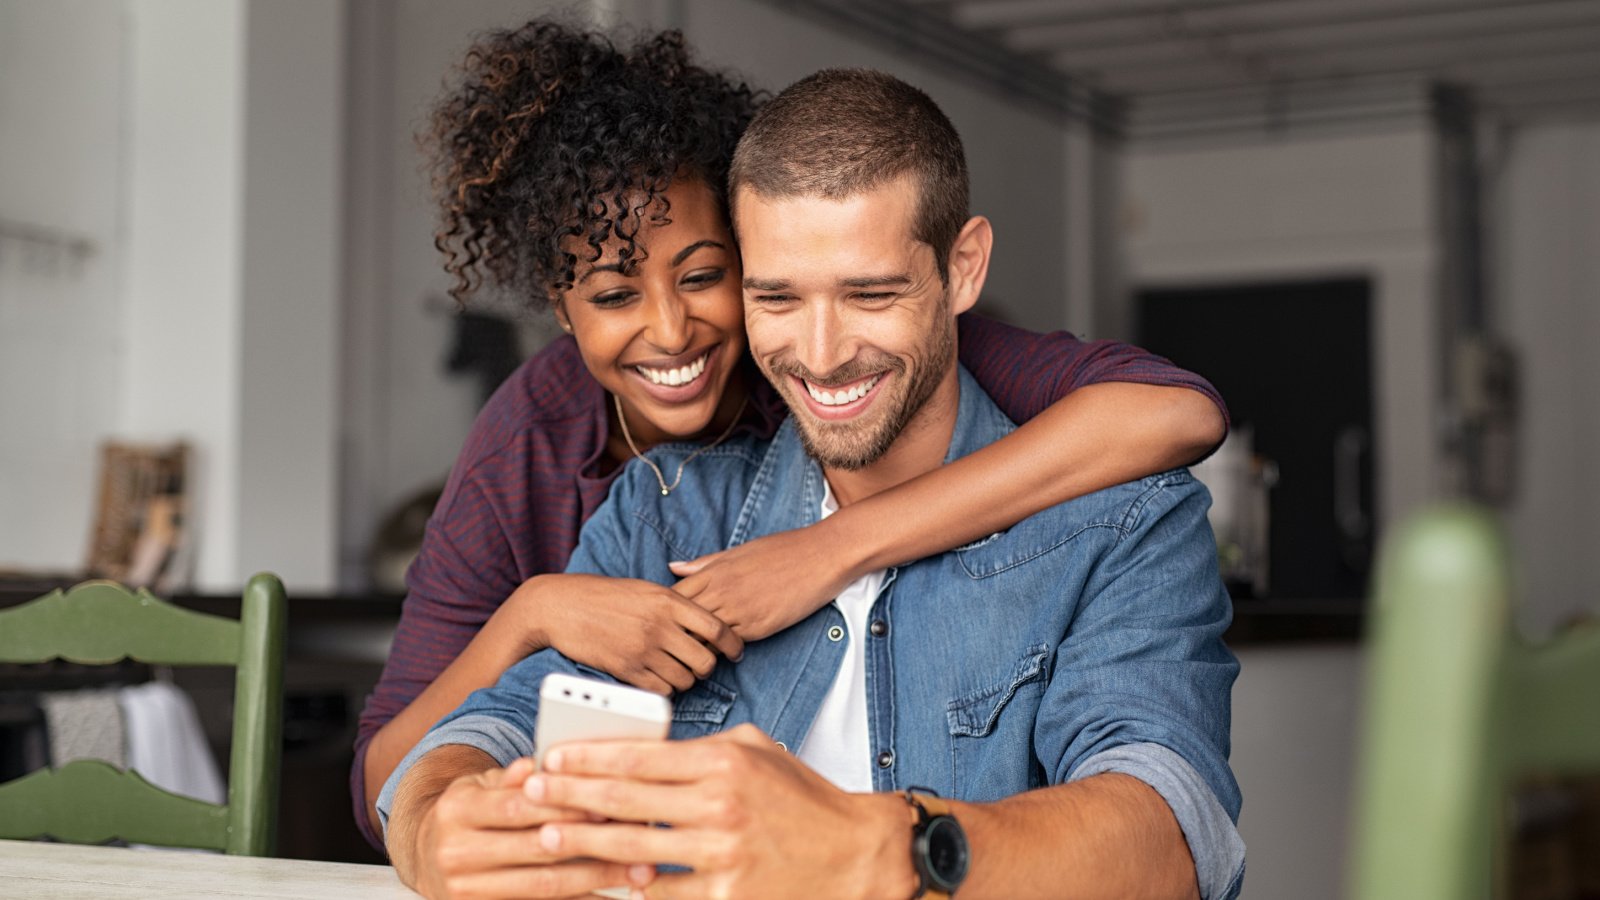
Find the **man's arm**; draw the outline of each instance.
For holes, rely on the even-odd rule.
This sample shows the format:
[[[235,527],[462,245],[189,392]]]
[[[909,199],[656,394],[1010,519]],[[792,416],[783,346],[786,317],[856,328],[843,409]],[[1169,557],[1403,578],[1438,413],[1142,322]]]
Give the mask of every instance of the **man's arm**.
[[[538,802],[584,810],[615,821],[604,823],[552,823],[540,827],[539,842],[546,850],[625,863],[676,863],[695,871],[660,875],[649,896],[713,896],[910,898],[917,882],[911,861],[912,809],[897,794],[849,794],[837,789],[750,725],[708,738],[663,744],[613,742],[564,746],[547,756],[548,771],[528,778],[524,791]],[[1182,832],[1166,802],[1149,785],[1128,775],[1112,773],[1033,791],[992,804],[951,804],[968,835],[973,864],[959,895],[964,898],[1080,897],[1085,898],[1197,898],[1195,870]],[[652,828],[649,822],[668,822],[671,829]]]

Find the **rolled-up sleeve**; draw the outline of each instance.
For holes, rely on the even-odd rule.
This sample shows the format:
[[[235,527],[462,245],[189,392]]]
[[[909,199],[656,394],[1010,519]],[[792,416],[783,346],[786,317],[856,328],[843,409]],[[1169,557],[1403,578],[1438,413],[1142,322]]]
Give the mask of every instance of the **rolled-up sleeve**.
[[[1175,471],[1144,480],[1145,488],[1110,526],[1119,536],[1097,561],[1083,590],[1070,629],[1061,643],[1034,729],[1035,751],[1053,784],[1063,783],[1110,761],[1138,760],[1142,770],[1128,773],[1151,784],[1171,805],[1192,844],[1204,898],[1226,898],[1244,863],[1235,828],[1242,798],[1228,762],[1232,687],[1239,665],[1221,639],[1231,619],[1231,604],[1218,574],[1214,538],[1205,517],[1210,495],[1185,471]],[[1213,841],[1219,822],[1206,812],[1214,807],[1222,813],[1231,837]],[[1168,752],[1152,755],[1151,745]]]
[[[539,701],[538,690],[544,676],[556,672],[596,677],[600,674],[580,667],[553,650],[544,650],[527,657],[506,671],[496,685],[473,692],[461,706],[440,720],[399,763],[383,787],[376,804],[381,824],[386,832],[397,787],[414,765],[428,753],[445,745],[464,745],[474,747],[488,754],[502,767],[520,757],[532,755]]]
[[[1234,822],[1205,781],[1183,758],[1164,746],[1146,743],[1123,745],[1095,754],[1074,770],[1069,780],[1075,781],[1102,774],[1118,773],[1139,779],[1157,792],[1171,809],[1183,833],[1196,869],[1197,883],[1202,900],[1234,900],[1241,890],[1245,864],[1245,847]]]

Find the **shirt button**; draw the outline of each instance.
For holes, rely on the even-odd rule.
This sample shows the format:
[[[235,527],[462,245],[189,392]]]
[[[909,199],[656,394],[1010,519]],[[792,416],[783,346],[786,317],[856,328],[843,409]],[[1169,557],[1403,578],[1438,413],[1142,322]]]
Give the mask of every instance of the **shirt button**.
[[[872,622],[870,626],[870,633],[876,637],[884,637],[888,632],[888,626],[886,622],[880,619]]]
[[[776,745],[781,751],[788,752],[788,747],[784,742],[780,741],[775,741]]]
[[[877,755],[876,762],[879,768],[888,768],[892,766],[894,762],[894,754],[890,751],[882,751]]]
[[[829,628],[827,634],[830,641],[837,642],[843,638],[844,634],[844,629],[840,626],[836,625]]]

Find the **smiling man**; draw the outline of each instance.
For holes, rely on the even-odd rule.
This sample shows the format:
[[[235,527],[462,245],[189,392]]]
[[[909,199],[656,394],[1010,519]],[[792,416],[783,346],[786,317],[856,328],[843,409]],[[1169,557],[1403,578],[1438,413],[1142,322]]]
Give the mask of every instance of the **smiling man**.
[[[543,773],[530,766],[539,681],[548,673],[584,670],[549,650],[530,657],[442,722],[396,770],[378,803],[397,868],[423,891],[562,897],[626,882],[651,897],[1052,897],[1234,897],[1242,879],[1244,850],[1234,826],[1241,798],[1227,762],[1230,691],[1238,666],[1221,641],[1231,609],[1218,577],[1204,489],[1178,470],[1075,499],[965,548],[866,576],[804,622],[759,643],[674,700],[673,742],[570,745],[550,751]],[[956,316],[974,304],[985,280],[993,237],[988,221],[967,215],[967,177],[959,140],[946,118],[923,93],[882,73],[832,69],[799,82],[770,103],[745,134],[732,168],[734,219],[744,258],[747,333],[752,354],[793,412],[772,442],[738,439],[702,453],[668,502],[642,466],[627,471],[586,527],[570,571],[673,583],[668,563],[800,526],[994,442],[1014,428],[956,361]],[[652,456],[672,468],[697,447],[660,447]]]

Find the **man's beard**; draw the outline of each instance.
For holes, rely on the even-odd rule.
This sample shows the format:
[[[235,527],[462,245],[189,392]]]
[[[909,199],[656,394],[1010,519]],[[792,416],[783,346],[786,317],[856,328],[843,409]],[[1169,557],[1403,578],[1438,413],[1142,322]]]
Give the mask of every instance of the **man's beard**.
[[[871,465],[884,456],[906,427],[934,394],[954,359],[954,322],[940,314],[936,328],[923,345],[918,364],[908,383],[905,378],[907,367],[902,360],[878,350],[867,351],[824,376],[816,376],[788,354],[771,359],[765,366],[768,377],[786,398],[806,452],[826,468],[853,472]],[[805,399],[789,395],[798,389],[789,376],[801,378],[820,388],[842,386],[879,373],[893,373],[891,383],[883,386],[897,393],[874,398],[873,407],[890,404],[886,410],[869,409],[870,423],[854,419],[842,422],[823,421],[813,417],[805,407]]]

